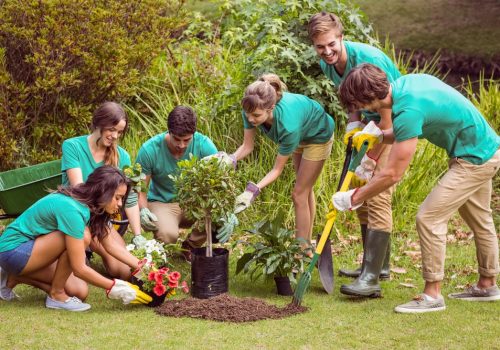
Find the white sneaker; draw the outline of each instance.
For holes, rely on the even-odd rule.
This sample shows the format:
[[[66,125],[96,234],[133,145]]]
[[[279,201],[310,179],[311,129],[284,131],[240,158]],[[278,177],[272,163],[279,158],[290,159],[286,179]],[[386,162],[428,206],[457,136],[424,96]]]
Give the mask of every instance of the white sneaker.
[[[413,300],[405,304],[400,305],[395,308],[394,311],[400,313],[421,313],[438,311],[442,311],[446,308],[443,296],[440,296],[438,298],[434,299],[422,293],[414,297]]]
[[[11,288],[7,287],[8,274],[0,267],[0,299],[7,301],[11,301],[15,299],[19,299],[19,297]]]

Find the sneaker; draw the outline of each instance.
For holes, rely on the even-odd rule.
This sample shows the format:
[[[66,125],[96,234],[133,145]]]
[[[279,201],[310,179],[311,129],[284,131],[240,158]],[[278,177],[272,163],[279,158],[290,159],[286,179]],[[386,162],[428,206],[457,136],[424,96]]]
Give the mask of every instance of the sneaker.
[[[0,299],[3,300],[7,301],[11,301],[15,299],[19,299],[19,297],[11,288],[7,287],[8,274],[0,267]]]
[[[497,285],[492,286],[488,288],[479,288],[476,284],[467,286],[463,292],[452,293],[447,296],[450,298],[463,300],[470,301],[491,301],[500,300],[500,290]]]
[[[405,304],[400,305],[395,307],[394,311],[400,313],[421,313],[439,311],[445,310],[445,304],[444,299],[441,295],[438,298],[434,299],[423,293],[415,296],[413,300]]]
[[[46,307],[52,309],[57,309],[77,312],[89,310],[92,306],[90,304],[84,303],[77,297],[69,297],[65,302],[55,300],[48,296],[47,295],[46,302]]]

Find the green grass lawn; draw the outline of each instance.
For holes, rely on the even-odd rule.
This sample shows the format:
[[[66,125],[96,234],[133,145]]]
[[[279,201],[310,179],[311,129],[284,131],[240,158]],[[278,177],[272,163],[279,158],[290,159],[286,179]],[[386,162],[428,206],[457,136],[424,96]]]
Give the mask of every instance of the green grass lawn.
[[[310,289],[305,296],[303,305],[310,307],[310,312],[280,320],[271,320],[240,324],[223,323],[185,318],[181,319],[158,316],[152,309],[140,306],[122,306],[119,302],[106,299],[103,289],[92,288],[88,302],[93,306],[90,311],[83,313],[61,312],[44,308],[45,293],[22,285],[16,289],[23,300],[12,302],[0,302],[0,349],[7,349],[185,349],[340,349],[353,348],[374,349],[378,348],[443,349],[472,348],[500,349],[498,338],[500,315],[500,303],[476,303],[455,301],[446,298],[447,311],[420,315],[402,315],[392,312],[395,305],[407,301],[421,290],[422,282],[418,267],[402,252],[406,247],[408,237],[395,235],[393,266],[405,268],[407,273],[393,274],[391,281],[383,282],[383,299],[355,300],[339,295],[339,285],[350,281],[346,278],[336,278],[335,295],[328,295],[322,291],[318,276],[314,274]],[[463,245],[456,243],[449,245],[444,294],[454,291],[456,287],[475,280],[475,274],[469,271],[475,268],[474,247],[472,241],[461,241],[468,244]],[[280,297],[275,294],[274,283],[261,280],[252,283],[245,275],[234,276],[234,256],[230,272],[230,294],[238,296],[251,296],[265,299],[269,303],[283,306],[291,301],[291,297]],[[335,257],[335,270],[341,265],[352,265],[360,247],[354,243],[347,247],[341,256]],[[189,270],[187,264],[178,262],[182,270]],[[400,283],[414,284],[417,288],[403,287]]]
[[[500,42],[498,38],[500,34],[500,27],[497,22],[500,17],[500,2],[496,0],[468,1],[460,0],[435,0],[431,1],[419,0],[409,0],[405,1],[393,0],[356,0],[354,1],[367,14],[369,21],[373,23],[374,28],[380,35],[382,39],[387,34],[398,49],[417,49],[430,51],[443,50],[456,53],[489,58],[500,53]]]

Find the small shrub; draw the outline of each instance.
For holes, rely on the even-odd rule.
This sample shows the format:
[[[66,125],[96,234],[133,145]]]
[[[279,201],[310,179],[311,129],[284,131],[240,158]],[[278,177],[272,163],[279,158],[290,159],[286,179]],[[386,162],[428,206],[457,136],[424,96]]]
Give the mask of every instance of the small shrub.
[[[21,159],[27,163],[43,161],[59,154],[61,141],[69,137],[86,132],[92,110],[104,100],[122,100],[132,95],[145,72],[149,69],[151,62],[171,41],[171,33],[183,23],[182,0],[147,0],[143,1],[99,0],[78,1],[70,0],[42,1],[29,1],[5,0],[0,8],[0,100],[2,106],[0,134],[0,169],[17,166]]]

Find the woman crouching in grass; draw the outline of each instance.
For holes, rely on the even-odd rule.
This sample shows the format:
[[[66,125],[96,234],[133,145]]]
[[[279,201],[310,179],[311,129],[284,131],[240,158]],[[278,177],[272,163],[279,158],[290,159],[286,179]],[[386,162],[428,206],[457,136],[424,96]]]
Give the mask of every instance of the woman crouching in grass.
[[[265,135],[278,145],[278,153],[274,166],[257,184],[249,182],[246,191],[236,199],[236,213],[248,208],[261,189],[275,181],[281,174],[289,158],[292,158],[296,176],[295,186],[291,195],[294,204],[296,220],[296,237],[310,241],[312,232],[316,208],[313,187],[322,170],[325,161],[330,155],[333,141],[334,127],[334,122],[332,117],[328,115],[320,104],[306,96],[287,92],[285,84],[274,74],[265,74],[257,81],[248,86],[241,103],[243,108],[244,136],[243,144],[238,148],[234,155],[237,160],[243,159],[253,151],[257,127]]]
[[[39,200],[7,227],[0,239],[0,298],[9,301],[17,297],[12,288],[18,284],[29,284],[47,292],[46,307],[71,311],[84,311],[90,309],[90,305],[82,302],[88,295],[87,282],[104,289],[109,298],[122,300],[124,304],[133,303],[146,303],[152,300],[137,287],[123,280],[106,278],[85,264],[85,250],[94,236],[117,259],[135,269],[141,263],[123,247],[115,242],[110,235],[110,217],[121,208],[130,190],[130,185],[126,177],[117,169],[111,166],[102,166],[94,171],[85,182],[75,186],[63,187]]]

